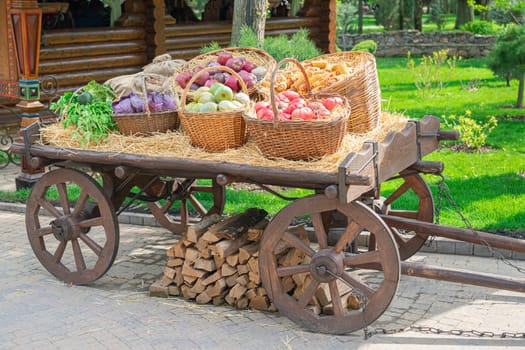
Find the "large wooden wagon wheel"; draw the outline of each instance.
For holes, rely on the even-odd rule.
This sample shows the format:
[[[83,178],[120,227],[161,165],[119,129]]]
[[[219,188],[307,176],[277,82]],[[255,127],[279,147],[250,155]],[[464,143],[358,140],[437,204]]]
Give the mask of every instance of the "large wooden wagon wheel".
[[[263,286],[279,311],[300,325],[313,331],[334,334],[343,334],[363,328],[378,318],[389,305],[396,291],[400,276],[400,262],[397,248],[389,229],[376,213],[360,202],[341,204],[335,199],[329,199],[322,195],[315,195],[297,200],[280,211],[272,220],[265,230],[261,243],[259,267]],[[322,215],[336,210],[346,218],[347,224],[341,237],[331,246],[328,240],[328,233],[323,222]],[[364,230],[375,234],[377,241],[377,250],[354,254],[345,250]],[[297,235],[291,225],[299,219],[303,220],[306,214],[311,220],[317,243],[311,243],[306,239]],[[284,246],[306,256],[300,264],[280,258]],[[299,290],[287,290],[285,280],[290,278],[297,281],[303,281],[303,287]],[[321,309],[318,294],[321,290],[328,291],[325,306]]]
[[[196,179],[175,179],[170,196],[163,202],[158,201],[148,203],[149,209],[161,225],[174,233],[184,233],[192,218],[191,208],[193,208],[198,216],[202,217],[213,214],[222,214],[225,202],[225,187],[217,184],[213,179],[211,185],[199,185]],[[207,193],[211,195],[211,203],[207,206],[197,198],[196,193]],[[174,215],[171,211],[174,206],[178,206],[178,215]]]
[[[70,169],[57,169],[44,174],[34,186],[28,201],[26,212],[26,229],[31,246],[37,258],[48,271],[62,281],[75,284],[85,284],[93,281],[104,275],[111,266],[118,251],[119,233],[117,218],[113,207],[108,197],[96,181],[84,173]],[[70,200],[72,193],[80,187],[80,193],[75,203]],[[55,189],[59,199],[55,202],[51,196]]]
[[[408,170],[404,170],[399,173],[403,183],[389,195],[382,199],[381,205],[375,209],[383,214],[413,219],[426,222],[433,222],[434,218],[434,203],[431,190],[423,178],[417,173]],[[423,233],[413,232],[405,232],[394,227],[390,227],[394,237],[398,245],[401,260],[407,259],[418,252],[427,239],[428,235]],[[412,209],[401,209],[398,203],[410,196],[417,202],[411,205]]]

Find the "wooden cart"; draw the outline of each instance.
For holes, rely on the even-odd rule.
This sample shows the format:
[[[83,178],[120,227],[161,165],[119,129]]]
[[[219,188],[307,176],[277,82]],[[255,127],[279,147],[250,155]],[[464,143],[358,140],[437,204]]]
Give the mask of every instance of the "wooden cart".
[[[428,116],[420,121],[409,121],[403,131],[390,133],[383,142],[365,142],[360,151],[349,153],[334,172],[313,172],[177,158],[148,157],[129,154],[97,152],[59,148],[33,143],[39,128],[35,124],[24,131],[24,144],[13,144],[12,151],[23,155],[34,168],[51,165],[59,168],[46,173],[35,185],[27,204],[26,223],[28,237],[35,254],[45,268],[59,279],[69,283],[86,284],[102,276],[111,266],[117,253],[119,238],[117,215],[126,208],[125,199],[130,196],[149,201],[149,209],[162,225],[175,233],[183,233],[190,223],[189,206],[194,207],[202,217],[214,213],[222,213],[225,200],[225,185],[238,182],[301,188],[314,190],[315,194],[294,200],[274,216],[265,230],[260,244],[259,257],[260,275],[264,288],[279,311],[307,329],[325,333],[340,334],[364,328],[375,320],[385,311],[395,294],[401,274],[525,292],[525,281],[473,272],[441,268],[404,261],[419,250],[430,234],[525,253],[525,242],[482,232],[433,224],[434,206],[431,192],[421,173],[441,173],[443,163],[422,161],[422,157],[437,149],[441,140],[457,139],[457,133],[439,130],[439,118]],[[308,262],[290,266],[279,266],[274,254],[276,247],[284,244],[296,248],[309,257]],[[329,288],[334,313],[328,315],[313,313],[308,304],[318,287],[324,284]],[[312,279],[298,298],[283,291],[281,278],[305,273]],[[288,230],[290,225],[307,217],[315,241],[309,245]],[[358,310],[348,309],[341,300],[338,288],[341,282],[350,287],[361,303]],[[408,192],[415,194],[418,203],[413,210],[394,209],[397,200]],[[395,178],[401,179],[401,185],[386,198],[380,196],[380,184]],[[355,242],[363,234],[369,235],[368,250],[355,249]],[[197,192],[209,193],[212,204],[205,207],[197,198]],[[68,198],[73,184],[81,188],[76,203],[71,203]],[[58,193],[59,203],[52,203],[46,195],[53,187]],[[176,203],[180,204],[179,215],[172,215],[170,209]],[[200,185],[196,179],[207,179],[209,185]],[[131,188],[141,188],[140,193],[132,194]]]

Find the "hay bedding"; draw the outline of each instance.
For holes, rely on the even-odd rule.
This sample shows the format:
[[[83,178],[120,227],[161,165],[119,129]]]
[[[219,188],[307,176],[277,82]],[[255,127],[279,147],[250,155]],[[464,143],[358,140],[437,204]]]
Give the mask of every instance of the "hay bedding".
[[[126,136],[115,133],[110,134],[106,140],[97,144],[82,145],[72,137],[73,129],[64,129],[60,123],[49,125],[40,130],[40,144],[63,148],[85,150],[101,152],[112,152],[132,154],[154,157],[168,157],[221,162],[226,162],[234,164],[322,172],[336,172],[339,165],[348,153],[358,151],[362,148],[364,142],[370,140],[382,141],[390,131],[401,131],[405,126],[408,119],[402,115],[383,112],[380,127],[363,134],[348,134],[344,137],[342,145],[338,152],[314,161],[292,161],[284,159],[268,159],[261,154],[252,140],[245,145],[236,149],[230,149],[220,153],[210,153],[190,145],[190,138],[181,131],[172,131],[165,133],[159,133],[148,137]]]

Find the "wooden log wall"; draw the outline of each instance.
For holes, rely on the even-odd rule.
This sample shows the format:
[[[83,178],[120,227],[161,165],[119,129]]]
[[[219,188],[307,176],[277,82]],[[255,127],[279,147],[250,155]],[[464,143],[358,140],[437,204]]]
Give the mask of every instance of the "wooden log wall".
[[[41,49],[40,58],[40,76],[52,75],[58,79],[61,91],[70,90],[84,85],[92,79],[100,82],[119,75],[130,74],[140,71],[141,67],[147,63],[145,36],[145,29],[136,27],[120,28],[111,28],[67,30],[50,30],[43,34],[44,44]]]
[[[211,22],[192,24],[167,24],[165,32],[166,40],[166,51],[175,58],[188,59],[200,54],[200,49],[207,44],[214,41],[223,47],[228,46],[230,42],[231,32],[231,21],[218,21],[216,22]],[[321,18],[313,17],[275,18],[267,20],[265,32],[266,36],[276,36],[280,34],[291,35],[298,31],[301,27],[310,29],[310,36],[314,41],[321,36]]]

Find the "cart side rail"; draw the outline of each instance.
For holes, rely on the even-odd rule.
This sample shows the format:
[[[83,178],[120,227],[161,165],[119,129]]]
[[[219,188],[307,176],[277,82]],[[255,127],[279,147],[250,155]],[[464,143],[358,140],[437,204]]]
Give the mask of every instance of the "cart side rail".
[[[440,131],[440,119],[434,116],[426,116],[421,120],[410,120],[403,130],[390,132],[382,142],[372,141],[365,142],[360,151],[350,153],[339,167],[339,201],[348,203],[357,198],[362,194],[379,187],[379,184],[387,180],[400,171],[406,169],[419,162],[426,155],[438,149],[441,140],[457,140],[460,134],[455,131]],[[370,178],[371,183],[367,185],[344,185],[342,181],[347,175],[361,176]]]

